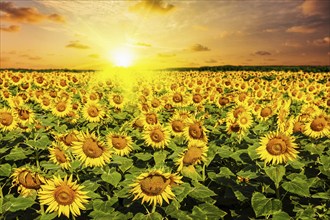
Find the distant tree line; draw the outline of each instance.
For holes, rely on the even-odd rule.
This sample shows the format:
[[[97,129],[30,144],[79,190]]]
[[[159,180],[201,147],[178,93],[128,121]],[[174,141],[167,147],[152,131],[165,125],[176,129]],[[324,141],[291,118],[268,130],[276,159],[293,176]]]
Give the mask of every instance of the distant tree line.
[[[241,66],[225,65],[223,66],[206,66],[191,68],[192,67],[173,68],[169,68],[166,70],[187,71],[260,71],[264,72],[272,71],[299,72],[299,71],[316,73],[319,72],[323,72],[330,73],[330,66]]]

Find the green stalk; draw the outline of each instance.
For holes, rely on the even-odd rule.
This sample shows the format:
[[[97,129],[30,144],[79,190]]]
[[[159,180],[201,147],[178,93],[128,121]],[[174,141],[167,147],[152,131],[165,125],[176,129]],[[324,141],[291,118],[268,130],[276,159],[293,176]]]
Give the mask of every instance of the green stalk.
[[[156,210],[156,204],[154,204],[152,208],[151,214],[152,212],[153,214]]]
[[[279,187],[275,186],[276,198],[280,200]]]

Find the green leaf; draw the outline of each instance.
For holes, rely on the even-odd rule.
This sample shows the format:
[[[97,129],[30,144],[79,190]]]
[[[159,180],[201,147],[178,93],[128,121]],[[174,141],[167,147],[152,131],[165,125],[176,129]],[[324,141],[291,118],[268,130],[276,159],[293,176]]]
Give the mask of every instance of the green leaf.
[[[135,154],[134,155],[134,156],[143,161],[147,161],[151,159],[152,157],[153,156],[149,153],[137,153]]]
[[[103,173],[101,176],[101,179],[106,182],[111,184],[112,185],[116,187],[120,181],[121,179],[121,174],[115,171],[116,172],[109,173],[111,174],[107,173]]]
[[[48,170],[56,170],[60,169],[60,166],[51,162],[46,161],[42,161],[41,163],[40,161],[40,166]]]
[[[251,160],[255,160],[259,158],[259,156],[256,152],[256,149],[260,146],[256,145],[251,145],[253,146],[249,146],[249,148],[247,150],[249,157],[250,155]]]
[[[313,143],[309,143],[309,144],[304,145],[304,148],[307,150],[313,155],[313,154],[322,155],[323,152],[326,146],[325,145],[317,144],[317,145]]]
[[[225,145],[224,145],[218,149],[218,153],[220,157],[225,158],[229,158],[233,152],[230,147],[229,147]]]
[[[1,164],[0,167],[0,176],[8,176],[6,177],[10,176],[11,172],[11,165],[7,163],[3,164]]]
[[[256,215],[256,217],[271,215],[281,210],[282,206],[281,200],[275,199],[266,198],[262,193],[256,192],[254,193],[253,193],[251,201],[253,209]]]
[[[292,218],[285,212],[281,211],[279,212],[278,212],[274,214],[273,214],[272,218],[273,216],[272,220],[287,220]]]
[[[198,207],[205,212],[206,215],[208,219],[216,219],[223,218],[228,214],[226,212],[220,209],[214,205],[209,203],[204,203],[198,206]]]
[[[294,161],[288,161],[288,164],[295,169],[302,169],[305,165],[305,164],[297,160],[292,160]]]
[[[211,190],[207,187],[195,181],[193,183],[194,186],[193,189],[189,194],[189,196],[194,197],[192,198],[201,199],[206,198],[217,195]]]
[[[19,210],[24,210],[30,207],[35,203],[34,199],[30,198],[18,197],[16,198],[11,198],[10,201],[11,205],[9,210],[12,212],[15,212]]]
[[[307,181],[300,178],[296,178],[289,182],[284,182],[282,185],[282,186],[286,191],[302,196],[307,197],[310,195],[309,190],[309,185]]]
[[[157,166],[160,165],[164,164],[165,160],[167,156],[168,152],[163,150],[164,151],[156,151],[153,156],[154,156],[155,165]]]
[[[15,148],[14,147],[6,157],[5,155],[5,159],[8,161],[9,160],[18,161],[16,160],[21,160],[27,158],[27,155],[29,155],[34,151],[28,150],[23,150],[22,148],[16,147]]]
[[[278,190],[279,186],[279,184],[281,181],[284,175],[286,170],[284,166],[280,165],[281,166],[275,166],[267,167],[264,169],[268,177],[274,182],[275,186]]]
[[[174,205],[175,201],[172,201],[169,205],[162,209],[166,210],[165,211],[166,215],[171,216],[173,218],[183,220],[193,220],[188,214],[187,212],[181,210],[177,207]]]
[[[176,195],[176,199],[180,202],[182,202],[193,189],[190,185],[189,183],[183,183],[183,184],[173,187],[172,192]]]
[[[235,174],[231,172],[231,170],[229,168],[225,167],[221,167],[220,170],[219,174],[215,175],[218,177],[222,177],[229,178],[232,176],[235,177]]]
[[[194,219],[198,220],[207,219],[207,217],[203,210],[197,206],[194,206],[192,210],[192,214],[190,216]]]
[[[47,214],[43,213],[45,214],[41,215],[40,220],[51,220],[55,218],[56,218],[57,214],[57,212],[52,212],[54,213]]]
[[[106,213],[110,213],[114,211],[114,207],[113,209],[111,202],[107,201],[103,201],[99,199],[95,199],[93,202],[93,209],[96,210],[101,211]]]

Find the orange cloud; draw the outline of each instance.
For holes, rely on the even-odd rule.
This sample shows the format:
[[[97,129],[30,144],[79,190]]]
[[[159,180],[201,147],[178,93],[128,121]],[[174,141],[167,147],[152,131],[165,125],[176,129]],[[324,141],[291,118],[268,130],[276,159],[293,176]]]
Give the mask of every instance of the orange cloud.
[[[305,26],[294,26],[289,28],[285,31],[291,33],[301,33],[305,34],[314,33],[316,31],[315,28],[313,28]]]
[[[312,40],[312,44],[318,46],[329,46],[330,44],[330,37],[325,37],[321,39],[317,39],[313,41]]]
[[[303,14],[307,16],[314,16],[329,17],[330,5],[328,0],[305,0],[300,6],[301,9]]]
[[[189,49],[191,51],[198,52],[205,51],[209,51],[211,50],[207,47],[200,44],[196,44],[192,45]]]
[[[174,5],[166,3],[162,0],[143,0],[130,7],[130,11],[135,12],[154,11],[152,12],[164,13],[168,12],[174,9]]]
[[[20,30],[20,26],[15,25],[11,25],[7,27],[0,27],[1,32],[2,31],[9,32],[18,32]]]
[[[257,51],[253,54],[263,56],[267,56],[271,55],[271,53],[266,51]]]
[[[55,14],[48,15],[40,13],[36,8],[32,7],[17,7],[11,2],[0,2],[0,10],[2,13],[1,17],[0,15],[1,20],[10,22],[27,23],[36,23],[40,22],[44,20],[48,20],[61,23],[65,22],[65,19],[61,15]]]
[[[82,44],[78,41],[71,41],[68,45],[64,46],[68,48],[83,49],[87,49],[91,48],[87,45]]]

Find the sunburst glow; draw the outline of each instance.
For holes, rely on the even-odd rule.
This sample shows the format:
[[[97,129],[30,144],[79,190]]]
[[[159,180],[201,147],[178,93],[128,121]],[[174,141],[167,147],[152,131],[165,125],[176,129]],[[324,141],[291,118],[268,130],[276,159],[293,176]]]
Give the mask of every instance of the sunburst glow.
[[[133,63],[134,55],[133,57],[133,52],[127,48],[120,48],[109,52],[109,59],[115,66],[122,67],[128,67],[132,65]]]

